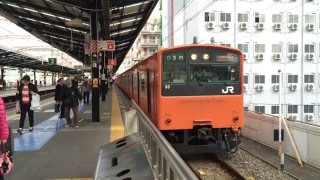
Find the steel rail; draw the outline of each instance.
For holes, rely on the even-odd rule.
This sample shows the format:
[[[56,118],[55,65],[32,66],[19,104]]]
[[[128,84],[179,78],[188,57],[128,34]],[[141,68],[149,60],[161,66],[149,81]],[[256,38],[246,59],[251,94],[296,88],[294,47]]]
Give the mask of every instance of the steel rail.
[[[155,179],[176,180],[197,180],[199,179],[175,150],[157,128],[151,121],[143,112],[135,102],[131,100],[132,106],[136,111],[138,116],[138,131],[141,137],[145,152],[154,173]]]

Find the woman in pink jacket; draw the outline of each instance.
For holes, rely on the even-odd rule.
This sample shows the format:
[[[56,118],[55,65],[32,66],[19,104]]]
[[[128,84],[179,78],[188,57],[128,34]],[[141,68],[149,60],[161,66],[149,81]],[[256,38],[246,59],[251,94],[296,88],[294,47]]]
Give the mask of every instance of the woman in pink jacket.
[[[6,115],[4,103],[2,97],[0,97],[0,143],[5,143],[7,140],[9,136],[9,129],[8,124],[6,119]],[[3,176],[4,175],[0,174],[0,180],[3,180]]]

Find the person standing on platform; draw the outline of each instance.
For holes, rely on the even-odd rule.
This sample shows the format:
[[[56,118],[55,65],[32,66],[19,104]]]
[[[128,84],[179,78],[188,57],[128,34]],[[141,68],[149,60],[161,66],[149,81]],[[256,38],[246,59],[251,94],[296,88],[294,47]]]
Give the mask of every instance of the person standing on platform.
[[[90,92],[91,89],[90,84],[87,77],[86,76],[82,84],[82,90],[84,98],[84,104],[89,104],[89,100]]]
[[[78,124],[79,118],[78,105],[79,107],[79,99],[81,102],[82,98],[81,94],[80,92],[76,84],[76,83],[71,81],[71,78],[67,78],[65,84],[65,86],[63,86],[62,94],[62,98],[65,105],[65,115],[67,123],[68,124],[64,127],[68,127],[72,126],[72,122],[70,116],[70,110],[72,109],[74,116],[74,126],[75,128],[79,128]]]
[[[22,134],[26,115],[28,112],[29,122],[29,131],[31,132],[33,131],[34,121],[34,111],[30,109],[31,105],[32,97],[32,95],[37,94],[38,94],[38,90],[36,86],[34,84],[30,83],[30,76],[26,75],[25,75],[22,80],[24,82],[18,87],[18,91],[16,92],[17,100],[18,100],[20,104],[21,114],[20,118],[19,127],[17,131],[18,133]]]
[[[56,105],[60,111],[60,115],[59,117],[60,119],[65,118],[64,111],[64,106],[62,98],[62,92],[64,83],[64,79],[63,78],[59,78],[59,81],[58,79],[57,84],[55,90],[55,97]]]
[[[1,145],[2,143],[5,144],[9,137],[9,128],[6,118],[6,113],[4,103],[2,97],[0,97],[0,141]],[[0,174],[0,180],[3,180],[4,178],[2,174]]]

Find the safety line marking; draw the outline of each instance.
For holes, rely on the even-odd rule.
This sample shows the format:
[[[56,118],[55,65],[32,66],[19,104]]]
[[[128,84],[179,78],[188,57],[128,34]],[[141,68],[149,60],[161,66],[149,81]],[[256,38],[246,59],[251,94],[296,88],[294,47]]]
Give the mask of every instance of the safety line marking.
[[[123,137],[124,137],[124,125],[123,125],[121,113],[117,96],[114,86],[112,89],[112,109],[111,118],[110,135],[110,142],[114,141]]]

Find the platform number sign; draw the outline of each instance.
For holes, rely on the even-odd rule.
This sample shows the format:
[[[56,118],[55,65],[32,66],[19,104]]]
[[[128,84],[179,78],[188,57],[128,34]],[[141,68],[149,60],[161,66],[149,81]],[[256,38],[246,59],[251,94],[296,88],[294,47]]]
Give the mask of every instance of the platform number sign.
[[[57,58],[48,58],[48,64],[51,65],[56,65],[57,63]]]

